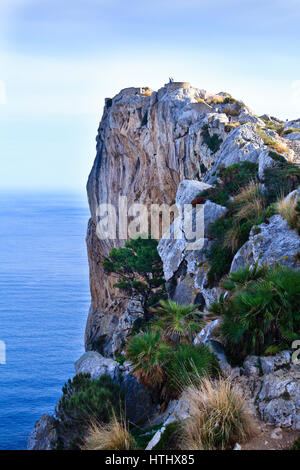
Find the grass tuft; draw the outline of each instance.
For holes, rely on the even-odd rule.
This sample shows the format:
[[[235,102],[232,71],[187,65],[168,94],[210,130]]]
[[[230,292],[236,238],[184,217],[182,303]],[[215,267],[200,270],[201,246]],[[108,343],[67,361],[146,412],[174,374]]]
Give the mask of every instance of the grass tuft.
[[[130,434],[128,426],[123,416],[118,420],[114,414],[110,422],[105,424],[99,423],[92,421],[89,426],[85,437],[81,446],[81,450],[136,450],[138,447],[134,437]]]
[[[207,379],[203,380],[197,385],[190,386],[187,390],[187,395],[186,399],[189,404],[191,417],[182,422],[181,450],[231,450],[236,442],[243,442],[255,435],[255,427],[254,420],[247,407],[246,400],[244,396],[237,386],[225,379],[220,378],[213,381]]]

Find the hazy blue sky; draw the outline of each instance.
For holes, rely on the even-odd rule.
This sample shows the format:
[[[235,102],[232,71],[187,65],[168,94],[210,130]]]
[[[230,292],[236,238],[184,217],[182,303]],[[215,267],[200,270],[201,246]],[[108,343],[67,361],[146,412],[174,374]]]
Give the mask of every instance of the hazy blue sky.
[[[242,99],[258,114],[270,113],[283,119],[300,117],[300,0],[154,0],[150,1],[132,0],[0,0],[0,188],[57,189],[83,189],[95,155],[95,137],[105,97],[115,95],[122,88],[130,86],[148,86],[157,89],[163,85],[171,74],[177,80],[190,81],[194,86],[214,92],[225,90]]]

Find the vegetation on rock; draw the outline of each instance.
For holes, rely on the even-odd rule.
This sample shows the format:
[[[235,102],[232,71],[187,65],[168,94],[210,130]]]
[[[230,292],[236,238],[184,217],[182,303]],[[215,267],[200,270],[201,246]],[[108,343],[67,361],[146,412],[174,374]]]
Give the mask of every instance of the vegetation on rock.
[[[128,341],[127,350],[127,358],[132,362],[135,375],[142,384],[151,389],[160,391],[165,380],[165,371],[164,367],[169,359],[171,351],[171,347],[162,341],[162,334],[158,331],[149,329],[134,336]]]
[[[288,147],[284,144],[280,142],[279,142],[273,138],[268,134],[258,125],[256,127],[256,131],[260,138],[262,139],[263,143],[276,152],[280,154],[284,154],[289,155],[289,151]]]
[[[81,437],[85,434],[87,425],[92,420],[103,423],[108,423],[114,412],[118,413],[122,405],[124,398],[120,386],[114,383],[108,375],[103,375],[98,379],[91,379],[90,374],[77,374],[73,379],[69,379],[62,389],[63,394],[56,407],[56,417],[58,421],[60,433],[68,436],[68,441],[71,448],[77,448],[81,443]]]
[[[222,141],[222,139],[216,134],[214,133],[211,137],[209,130],[208,125],[203,125],[201,135],[205,143],[211,151],[212,153],[216,153],[220,148]]]
[[[196,345],[183,343],[176,346],[173,352],[172,356],[167,364],[167,379],[166,384],[168,395],[174,398],[179,396],[184,389],[185,388],[193,383],[199,383],[199,378],[214,377],[220,373],[218,361],[215,355],[210,351],[209,347],[203,344]]]
[[[171,301],[161,301],[161,308],[156,310],[159,314],[159,319],[155,319],[147,330],[128,339],[126,358],[132,362],[134,373],[140,382],[153,391],[163,400],[179,395],[185,385],[193,382],[195,376],[211,376],[219,371],[218,362],[215,355],[204,345],[195,346],[192,342],[195,332],[201,330],[202,322],[197,318],[199,314],[194,305],[180,305]]]
[[[138,446],[133,435],[130,433],[128,425],[124,417],[118,419],[114,413],[109,423],[101,423],[94,421],[91,422],[88,428],[85,436],[83,440],[83,444],[80,446],[81,450],[137,450]]]
[[[161,299],[159,303],[159,307],[151,310],[155,313],[155,317],[151,327],[159,329],[162,333],[163,340],[170,341],[174,343],[185,341],[192,341],[196,333],[200,331],[204,325],[204,321],[200,317],[197,305],[191,304],[192,305],[179,304],[169,299],[165,300]]]
[[[258,164],[247,161],[245,161],[238,164],[234,164],[225,168],[220,168],[218,175],[218,180],[214,187],[207,189],[199,195],[207,198],[216,204],[227,205],[230,197],[235,195],[251,181],[255,179],[258,171]]]
[[[147,314],[148,307],[156,303],[159,299],[163,297],[165,292],[164,285],[162,262],[158,254],[157,249],[158,242],[150,237],[146,238],[139,237],[126,242],[124,247],[118,249],[114,248],[110,253],[108,258],[103,261],[103,265],[106,272],[115,273],[121,280],[115,284],[115,286],[131,295],[138,293],[142,294],[144,301],[144,306]]]
[[[290,349],[291,342],[299,337],[300,329],[300,272],[287,267],[280,266],[270,267],[260,267],[256,264],[253,268],[246,267],[229,275],[222,285],[227,292],[226,296],[222,295],[219,300],[210,306],[210,312],[223,316],[223,322],[220,329],[228,356],[233,361],[239,363],[248,355],[262,355],[275,346],[279,349]]]
[[[246,401],[238,388],[229,381],[220,378],[214,381],[204,380],[197,385],[190,386],[187,390],[187,400],[189,404],[191,417],[182,422],[181,447],[184,450],[232,450],[235,443],[244,441],[255,435],[255,429],[254,420],[247,408]]]

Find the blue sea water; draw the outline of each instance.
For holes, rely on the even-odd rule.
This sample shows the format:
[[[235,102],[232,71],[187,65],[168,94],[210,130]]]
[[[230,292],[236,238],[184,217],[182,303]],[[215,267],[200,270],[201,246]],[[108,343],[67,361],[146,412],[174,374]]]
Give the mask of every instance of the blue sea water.
[[[67,378],[74,375],[74,362],[84,351],[84,329],[90,300],[85,235],[89,214],[85,194],[22,194],[0,193],[0,340],[6,342],[6,364],[0,364],[0,449],[25,449],[28,435],[33,428],[35,421],[45,412],[51,413],[61,393],[61,389]]]

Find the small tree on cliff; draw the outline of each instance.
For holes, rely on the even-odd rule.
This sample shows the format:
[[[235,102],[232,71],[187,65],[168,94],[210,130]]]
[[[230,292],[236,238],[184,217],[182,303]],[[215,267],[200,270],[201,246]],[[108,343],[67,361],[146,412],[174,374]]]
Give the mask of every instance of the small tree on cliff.
[[[103,265],[106,272],[115,273],[120,280],[114,286],[124,291],[129,295],[142,294],[144,303],[145,313],[147,315],[149,307],[157,303],[159,299],[163,297],[165,292],[165,283],[163,277],[163,271],[162,262],[158,254],[157,249],[158,242],[150,237],[145,239],[140,237],[126,242],[124,247],[112,249],[108,258],[104,260]]]

